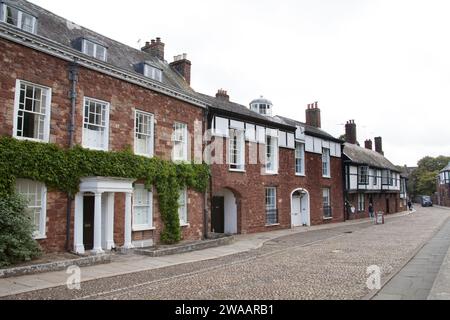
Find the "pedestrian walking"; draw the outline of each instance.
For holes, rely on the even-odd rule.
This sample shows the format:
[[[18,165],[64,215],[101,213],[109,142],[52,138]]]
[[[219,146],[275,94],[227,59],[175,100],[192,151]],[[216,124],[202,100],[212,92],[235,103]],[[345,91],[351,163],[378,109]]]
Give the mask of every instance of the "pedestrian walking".
[[[412,204],[411,200],[408,200],[408,205],[409,211],[412,211]]]
[[[369,217],[373,220],[375,217],[374,212],[374,208],[372,203],[369,203],[369,209],[368,207],[369,211]]]

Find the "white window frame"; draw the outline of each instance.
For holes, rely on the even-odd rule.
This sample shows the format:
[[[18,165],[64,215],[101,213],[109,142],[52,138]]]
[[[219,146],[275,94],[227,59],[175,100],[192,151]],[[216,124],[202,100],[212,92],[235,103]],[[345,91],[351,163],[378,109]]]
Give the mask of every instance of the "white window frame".
[[[40,205],[41,212],[40,212],[38,229],[33,234],[33,239],[39,240],[46,239],[46,222],[47,216],[46,218],[47,198],[47,188],[43,183],[26,179],[16,179],[16,190],[18,190],[18,183],[26,183],[30,184],[31,183],[36,185],[41,188],[41,207]],[[32,206],[29,204],[27,204],[27,208],[31,209],[38,208],[38,206]]]
[[[329,148],[322,148],[322,176],[325,178],[331,178],[331,167],[330,160],[331,162],[330,150]],[[327,172],[325,174],[325,168]],[[326,164],[326,168],[325,166]]]
[[[306,173],[305,166],[305,143],[297,141],[295,143],[295,167],[296,175],[299,176],[305,176],[305,171]],[[301,160],[301,169],[302,169],[299,173],[297,166],[297,160]],[[298,151],[297,147],[300,146],[301,157],[298,157]]]
[[[132,230],[135,231],[140,231],[153,230],[155,229],[153,223],[153,192],[146,189],[144,184],[136,184],[133,189],[133,212],[132,219],[133,221],[132,226]],[[137,208],[138,207],[148,207],[147,211],[147,215],[148,223],[146,224],[136,224],[135,221],[136,221],[135,216],[135,208]],[[146,192],[149,200],[149,204],[137,204],[136,201],[136,192],[137,190],[141,191]]]
[[[173,126],[172,142],[173,142],[172,158],[174,162],[183,162],[188,161],[188,128],[187,124],[179,122],[175,122]],[[175,151],[176,149],[176,144],[182,144],[183,156],[179,158]],[[182,136],[182,140],[178,139],[177,135],[178,129],[179,131],[181,127]]]
[[[278,138],[274,136],[266,135],[265,154],[265,160],[266,174],[271,174],[275,175],[278,174],[279,165],[278,160],[279,155],[277,154],[279,153]],[[270,164],[269,157],[269,149],[273,155],[272,167],[268,167],[269,162]],[[270,146],[269,144],[269,138],[271,142]]]
[[[369,174],[370,170],[368,166],[359,166],[358,169],[358,185],[369,185]]]
[[[110,103],[100,100],[93,98],[88,97],[84,97],[83,102],[83,115],[82,138],[82,146],[87,149],[103,151],[109,151],[109,140],[110,108]],[[91,101],[95,103],[100,104],[105,106],[105,126],[95,124],[91,124],[86,122],[86,114],[85,116],[86,102]],[[104,128],[104,134],[103,138],[104,140],[102,144],[103,148],[94,147],[87,145],[86,138],[85,130],[89,130],[85,126],[86,124]]]
[[[136,155],[144,156],[146,157],[150,157],[150,158],[154,156],[154,143],[155,139],[154,134],[154,115],[151,113],[146,112],[136,109],[135,108],[134,116],[135,114],[134,120],[135,118],[134,143],[134,151]],[[141,115],[145,117],[149,117],[150,123],[149,125],[150,129],[150,134],[148,133],[144,133],[138,132],[138,122],[137,115]],[[137,135],[142,135],[147,137],[148,139],[149,137],[149,153],[145,153],[139,152],[138,147],[138,140]]]
[[[52,93],[52,89],[48,87],[43,86],[22,80],[17,79],[16,83],[14,109],[13,134],[13,137],[20,140],[29,140],[37,142],[49,142],[50,134],[51,107]],[[47,99],[45,109],[44,130],[43,135],[43,139],[23,137],[17,135],[18,129],[18,115],[20,108],[20,103],[21,85],[23,84],[29,86],[36,87],[42,90],[47,91]],[[29,112],[28,110],[23,112]]]
[[[358,193],[358,209],[357,207],[358,212],[365,212],[365,194],[363,193]]]
[[[13,8],[14,9],[18,11],[17,24],[14,24],[15,28],[16,27],[26,32],[30,32],[31,33],[36,34],[37,26],[37,21],[36,17],[15,7],[9,5],[5,3],[0,3],[1,5],[0,10],[1,8],[0,19],[1,21],[7,24],[12,25],[7,22],[7,7]],[[23,20],[23,15],[26,15],[32,18],[32,29],[31,31],[27,30],[24,29],[22,24]]]
[[[331,215],[328,217],[324,215],[324,219],[332,219],[333,217],[333,213],[331,207],[331,189],[327,187],[326,188],[322,188],[322,202],[325,209],[325,206],[330,207],[331,211]],[[327,198],[327,202],[324,201],[325,198],[326,198]],[[327,193],[325,197],[325,192]],[[325,213],[324,211],[323,213]]]
[[[187,189],[184,189],[180,191],[180,196],[178,202],[179,204],[178,213],[180,221],[180,225],[181,227],[185,227],[189,226],[188,207],[188,194]],[[181,205],[181,200],[183,196],[185,201],[184,203],[184,206]],[[185,220],[182,220],[182,217],[185,217]]]
[[[107,60],[107,51],[108,51],[107,47],[106,47],[88,39],[82,39],[82,52],[87,55],[96,59],[106,62]],[[89,43],[93,45],[93,55],[90,55],[87,51],[87,43]],[[98,47],[100,47],[104,49],[104,53],[103,57],[97,57],[97,53]]]
[[[268,212],[272,210],[276,210],[278,209],[277,204],[277,188],[275,187],[268,187],[266,188],[265,189],[265,205],[266,213],[265,211],[266,217],[266,225],[278,225],[279,223],[279,216],[277,212],[277,221],[274,223],[269,223],[268,220]],[[269,199],[273,199],[273,203],[270,203]],[[269,194],[269,193],[273,193],[274,194]]]
[[[162,70],[146,63],[144,65],[144,76],[148,78],[150,78],[157,81],[162,82],[163,72]]]
[[[230,129],[228,141],[229,166],[229,171],[236,171],[241,172],[245,171],[245,131],[236,129]],[[234,140],[236,140],[236,149],[237,161],[233,163],[233,153],[234,149],[233,144]]]

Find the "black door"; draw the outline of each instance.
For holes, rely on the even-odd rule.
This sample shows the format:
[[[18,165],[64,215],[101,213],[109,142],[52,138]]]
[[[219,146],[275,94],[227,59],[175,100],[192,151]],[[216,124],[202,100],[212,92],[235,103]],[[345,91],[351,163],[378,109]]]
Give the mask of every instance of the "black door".
[[[94,217],[95,201],[95,197],[91,196],[84,196],[83,217],[83,242],[86,250],[92,250],[94,241]]]
[[[217,233],[224,233],[224,197],[213,197],[212,204],[212,209],[211,226],[212,232]]]
[[[386,214],[389,214],[390,212],[390,203],[389,199],[386,199]]]

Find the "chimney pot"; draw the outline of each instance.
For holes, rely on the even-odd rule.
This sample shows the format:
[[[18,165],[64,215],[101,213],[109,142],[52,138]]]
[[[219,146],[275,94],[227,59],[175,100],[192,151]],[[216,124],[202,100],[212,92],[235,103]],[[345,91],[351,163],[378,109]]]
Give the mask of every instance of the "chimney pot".
[[[384,155],[383,147],[382,142],[382,137],[376,137],[375,140],[375,151],[380,154],[383,155]]]
[[[230,98],[226,90],[222,89],[219,89],[216,95],[216,98],[224,101],[229,101],[229,97]]]
[[[345,126],[345,132],[346,142],[352,144],[357,144],[357,128],[354,120],[349,120]]]
[[[157,58],[161,60],[164,60],[164,50],[165,44],[161,42],[161,38],[157,38],[156,42],[153,38],[150,43],[146,41],[146,45],[141,49],[144,52],[148,53]]]
[[[365,143],[365,148],[371,150],[373,150],[373,147],[372,140],[368,139],[370,140],[366,140]]]
[[[191,81],[191,65],[192,65],[191,61],[187,60],[187,54],[181,54],[174,57],[174,61],[170,64],[170,66],[185,78],[186,82],[190,85]]]
[[[306,111],[306,124],[314,127],[321,128],[321,112],[319,108],[318,107],[318,102],[314,102],[316,103],[308,104]]]

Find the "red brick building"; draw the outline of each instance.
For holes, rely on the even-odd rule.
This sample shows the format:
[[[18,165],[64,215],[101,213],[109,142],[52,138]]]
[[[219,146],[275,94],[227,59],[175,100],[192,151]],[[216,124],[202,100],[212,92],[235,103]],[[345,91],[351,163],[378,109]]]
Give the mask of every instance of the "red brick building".
[[[382,212],[386,214],[390,214],[400,212],[406,210],[406,203],[400,196],[406,197],[406,191],[402,189],[402,184],[405,188],[405,180],[400,177],[400,170],[389,161],[384,155],[381,137],[375,138],[375,152],[371,140],[366,140],[364,148],[359,146],[357,139],[357,130],[355,122],[352,120],[346,123],[346,142],[344,145],[343,154],[345,181],[346,213],[346,219],[350,219],[365,218],[369,216],[369,205],[372,204],[374,212]]]
[[[437,204],[443,206],[450,207],[450,162],[446,167],[441,170],[437,180],[437,200],[438,198]]]
[[[153,40],[139,51],[77,25],[26,1],[0,1],[0,135],[53,144],[67,149],[77,144],[89,149],[118,152],[131,146],[136,154],[151,157],[155,156],[168,160],[191,160],[195,145],[193,136],[195,130],[202,132],[203,117],[207,106],[190,87],[190,63],[185,56],[180,56],[170,65],[164,59],[164,43],[159,39]],[[161,219],[154,190],[147,190],[142,182],[112,177],[88,177],[82,180],[79,193],[72,201],[62,192],[47,189],[45,185],[37,181],[17,179],[17,190],[30,200],[30,208],[34,214],[36,229],[35,237],[46,251],[64,251],[66,246],[78,254],[90,250],[96,254],[115,247],[127,248],[149,246],[158,241],[161,230]],[[204,217],[205,203],[204,194],[185,189],[180,196],[180,217],[184,239],[201,239],[204,235]]]
[[[249,108],[230,101],[227,93],[221,89],[215,97],[205,97],[211,105],[208,116],[208,127],[211,133],[211,142],[209,147],[212,151],[211,221],[211,231],[222,233],[245,233],[260,232],[305,225],[313,225],[344,220],[343,199],[343,185],[341,151],[342,142],[320,129],[320,110],[316,104],[307,107],[306,124],[282,117],[272,117],[273,105],[269,100],[262,98],[252,101]]]

